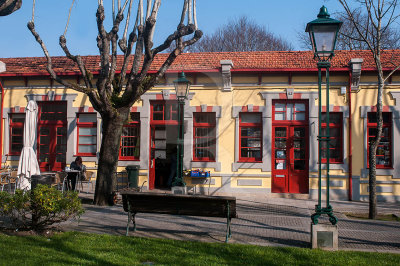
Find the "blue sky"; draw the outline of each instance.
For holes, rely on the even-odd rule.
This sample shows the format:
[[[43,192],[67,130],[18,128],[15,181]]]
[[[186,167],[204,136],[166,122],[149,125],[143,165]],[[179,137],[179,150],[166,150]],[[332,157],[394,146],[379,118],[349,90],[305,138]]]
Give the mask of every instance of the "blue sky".
[[[211,33],[218,27],[226,23],[230,20],[245,15],[257,23],[264,26],[270,31],[288,40],[297,51],[301,49],[297,42],[297,32],[304,31],[306,23],[316,18],[319,8],[323,5],[327,6],[330,13],[341,10],[337,0],[224,0],[197,0],[198,27],[206,34]],[[23,0],[22,8],[10,16],[0,18],[0,57],[18,57],[43,56],[43,52],[25,25],[32,17],[32,0]],[[67,38],[67,43],[72,53],[83,55],[97,55],[98,51],[95,40],[97,36],[95,14],[97,6],[97,0],[77,0],[72,12]],[[35,24],[38,31],[52,56],[64,55],[58,44],[58,38],[64,31],[71,0],[36,0]],[[162,0],[155,36],[155,43],[160,43],[175,29],[180,16],[182,0]],[[111,0],[104,1],[111,7]]]

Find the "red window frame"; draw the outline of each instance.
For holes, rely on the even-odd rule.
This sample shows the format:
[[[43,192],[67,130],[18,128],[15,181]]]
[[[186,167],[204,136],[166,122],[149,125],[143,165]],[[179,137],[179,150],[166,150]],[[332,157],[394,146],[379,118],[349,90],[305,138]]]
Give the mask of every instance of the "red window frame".
[[[177,125],[178,121],[178,102],[175,100],[167,100],[169,101],[161,100],[157,100],[155,101],[151,101],[151,124],[153,125],[158,124],[167,125]]]
[[[309,112],[308,101],[306,100],[290,100],[284,99],[282,100],[273,100],[272,109],[272,120],[275,125],[279,125],[282,124],[286,125],[289,121],[291,125],[301,125],[308,124],[308,120],[309,118],[308,114]],[[288,109],[288,105],[290,104],[294,105],[293,106],[293,119],[287,119]],[[304,111],[297,111],[295,107],[295,104],[304,104]],[[302,120],[296,120],[296,115],[298,114],[304,114],[304,119]],[[285,106],[284,110],[280,111],[276,106],[278,104],[284,104]],[[280,120],[276,118],[278,114],[283,114],[285,118],[285,119]]]
[[[257,112],[241,112],[239,115],[239,162],[262,162],[262,149],[263,145],[262,140],[262,120],[261,113]],[[247,122],[243,122],[242,117],[244,115],[251,115],[260,117],[258,123]],[[248,155],[251,154],[251,150],[258,151],[259,155],[258,157],[252,156],[248,156],[246,157],[242,155],[242,151],[246,153],[246,149]],[[253,146],[249,145],[249,141],[254,141],[260,143],[258,147]],[[244,146],[245,142],[247,142],[247,146]],[[254,135],[249,136],[249,134],[253,133]],[[242,134],[247,131],[247,134]]]
[[[122,160],[137,161],[140,159],[140,113],[136,112],[132,112],[130,115],[130,119],[129,123],[123,126],[123,131],[121,137],[121,141],[119,153],[119,159]],[[130,156],[127,156],[123,154],[125,149],[129,150],[133,149],[134,150],[138,148],[139,152],[134,152],[134,154]],[[135,131],[137,132],[137,135],[125,135],[125,130],[127,133],[131,133]],[[129,139],[134,139],[133,141]],[[137,145],[138,143],[139,141],[139,145]]]
[[[216,116],[215,112],[194,112],[193,115],[193,161],[197,161],[216,162]]]
[[[78,113],[77,116],[77,154],[78,156],[82,156],[91,157],[96,156],[97,148],[97,114],[95,113]],[[96,122],[84,122],[80,121],[80,115],[92,115],[96,117]],[[90,144],[84,143],[80,143],[80,137],[95,137],[96,140],[95,143],[88,143]],[[95,134],[85,135],[81,135],[81,129],[83,128],[95,128]],[[94,146],[94,152],[88,153],[82,152],[81,153],[79,147],[82,146]]]
[[[382,137],[377,149],[376,156],[376,168],[383,169],[393,169],[393,149],[392,144],[393,146],[392,133],[392,112],[383,112],[383,122]],[[374,138],[376,133],[375,134],[371,134],[373,130],[377,128],[377,123],[376,119],[377,113],[373,112],[368,112],[367,117],[367,163],[369,168],[370,141],[370,139]],[[383,164],[379,162],[388,161],[388,164]]]
[[[10,138],[9,155],[20,155],[23,147],[23,134],[25,117],[25,113],[10,113],[9,119],[10,123],[9,122],[10,132]],[[18,132],[18,134],[13,130],[17,129],[20,130],[20,135]],[[20,141],[16,141],[15,138],[20,138]],[[15,148],[15,145],[17,145],[17,148]],[[15,116],[15,118],[12,117]],[[19,116],[19,118],[16,117]]]
[[[329,151],[330,149],[330,163],[337,164],[343,163],[343,112],[329,112],[330,118],[329,124],[330,132],[330,137],[331,143],[335,143],[332,141],[336,141],[336,146],[330,146]],[[321,113],[323,116],[321,120],[321,131],[322,129],[321,135],[325,135],[325,131],[327,127],[326,118],[326,112]],[[327,150],[326,146],[325,141],[321,141],[322,160],[322,164],[327,162],[326,155],[326,150]],[[336,153],[338,157],[332,157]],[[335,131],[339,134],[333,135]]]

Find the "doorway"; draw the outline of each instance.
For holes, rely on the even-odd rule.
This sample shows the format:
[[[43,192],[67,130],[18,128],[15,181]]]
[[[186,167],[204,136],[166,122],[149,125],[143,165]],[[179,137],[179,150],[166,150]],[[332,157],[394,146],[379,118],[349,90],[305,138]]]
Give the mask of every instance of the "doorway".
[[[272,193],[300,193],[305,194],[309,193],[309,140],[308,113],[308,108],[305,102],[298,102],[287,100],[274,102],[273,107],[274,118],[272,130]]]
[[[159,100],[150,102],[151,111],[150,130],[150,137],[149,180],[149,189],[166,189],[170,187],[168,180],[171,175],[176,176],[176,170],[177,143],[178,131],[178,103],[174,100]]]
[[[150,168],[149,189],[166,189],[170,188],[169,178],[174,178],[176,174],[177,141],[178,127],[177,125],[165,125],[163,126],[155,126],[151,127]]]
[[[41,171],[60,171],[65,168],[66,162],[67,140],[67,103],[64,101],[59,101],[55,102],[38,102],[39,109],[38,120],[38,131],[37,146],[39,167]]]

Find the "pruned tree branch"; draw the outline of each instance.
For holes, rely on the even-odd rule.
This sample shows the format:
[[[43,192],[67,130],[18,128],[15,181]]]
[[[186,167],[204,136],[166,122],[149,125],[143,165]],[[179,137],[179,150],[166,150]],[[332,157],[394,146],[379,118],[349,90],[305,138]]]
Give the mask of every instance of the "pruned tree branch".
[[[105,28],[105,9],[103,5],[104,0],[98,0],[98,5],[96,13],[96,18],[98,35],[96,40],[100,55],[100,61],[99,72],[94,83],[92,75],[85,65],[83,59],[78,55],[72,55],[67,45],[66,34],[73,4],[73,0],[69,13],[64,34],[59,38],[59,43],[67,58],[75,63],[81,72],[84,84],[72,84],[60,78],[54,70],[50,56],[33,23],[34,15],[34,6],[32,20],[28,25],[31,32],[42,48],[47,60],[47,70],[52,78],[64,86],[86,94],[95,110],[99,112],[102,118],[102,142],[98,162],[98,172],[96,184],[95,201],[99,205],[110,204],[112,196],[114,179],[113,174],[116,170],[122,128],[128,119],[131,106],[147,91],[155,85],[159,79],[178,56],[183,52],[184,48],[197,42],[202,37],[202,32],[197,27],[195,0],[184,0],[184,8],[176,31],[167,38],[164,43],[153,49],[153,40],[157,19],[161,4],[161,0],[147,0],[146,14],[144,14],[143,0],[138,1],[136,20],[133,29],[129,30],[133,0],[112,0],[112,28],[107,32]],[[178,44],[162,65],[155,75],[147,74],[157,54],[167,49],[175,40]],[[118,45],[123,53],[122,64],[118,64]],[[122,38],[119,38],[120,26],[123,31]],[[184,40],[184,36],[192,35],[188,40]],[[125,18],[125,26],[121,26]],[[187,25],[184,24],[187,15]]]

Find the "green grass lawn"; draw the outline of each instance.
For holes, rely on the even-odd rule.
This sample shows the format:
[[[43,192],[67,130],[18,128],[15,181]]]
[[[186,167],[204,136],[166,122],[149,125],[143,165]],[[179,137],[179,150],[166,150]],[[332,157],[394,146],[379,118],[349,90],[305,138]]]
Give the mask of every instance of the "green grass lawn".
[[[352,252],[345,251],[335,252],[326,252],[318,250],[290,248],[265,247],[246,245],[175,241],[171,240],[139,238],[119,236],[86,234],[73,232],[55,234],[49,238],[41,236],[10,236],[0,233],[0,265],[67,265],[71,264],[78,265],[136,265],[140,264],[173,265],[301,265],[400,265],[400,254]]]

